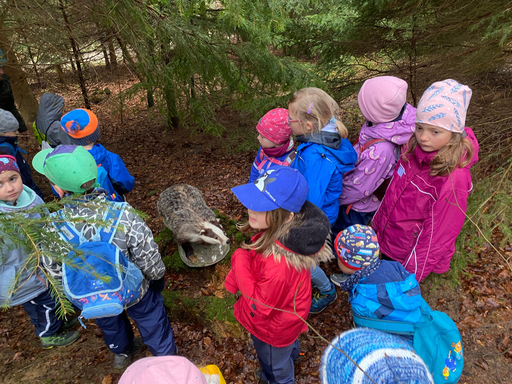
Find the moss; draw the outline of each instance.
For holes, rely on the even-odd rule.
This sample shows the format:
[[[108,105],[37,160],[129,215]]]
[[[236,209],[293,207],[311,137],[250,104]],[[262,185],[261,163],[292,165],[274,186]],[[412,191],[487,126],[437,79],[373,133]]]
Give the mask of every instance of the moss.
[[[221,216],[218,210],[216,209],[214,209],[212,210],[216,218],[220,218]]]
[[[171,230],[167,227],[157,235],[154,237],[154,241],[159,244],[162,248],[163,249],[171,242],[173,241],[174,237],[174,236]]]
[[[223,299],[213,296],[207,296],[203,298],[205,308],[206,318],[208,320],[217,320],[222,322],[226,322],[236,323],[237,321],[234,316],[233,311],[233,306],[236,301],[235,295],[230,295]]]
[[[163,261],[166,267],[167,268],[173,271],[177,272],[183,270],[188,270],[190,269],[182,260],[179,255],[179,251],[176,250],[173,254],[169,254],[164,257]]]
[[[235,242],[238,244],[244,242],[247,238],[247,237],[244,233],[240,232],[237,232],[235,235]]]

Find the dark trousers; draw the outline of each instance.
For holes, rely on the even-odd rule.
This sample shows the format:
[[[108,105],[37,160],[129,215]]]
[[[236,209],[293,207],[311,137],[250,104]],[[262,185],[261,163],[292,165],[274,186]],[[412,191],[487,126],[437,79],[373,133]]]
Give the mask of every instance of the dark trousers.
[[[144,342],[147,346],[150,352],[155,356],[175,355],[177,351],[171,326],[166,313],[163,298],[160,292],[156,292],[150,287],[141,301],[129,308],[121,314],[114,317],[102,318],[96,319],[96,323],[103,331],[105,343],[112,352],[117,354],[122,353],[130,354],[133,350],[133,342],[134,334],[129,320],[127,314],[135,321]]]
[[[260,365],[262,369],[262,378],[268,381],[272,384],[289,384],[294,383],[294,365],[293,361],[299,357],[299,343],[298,339],[289,346],[280,348],[272,346],[260,340],[253,335],[251,336],[254,343]]]
[[[370,212],[360,212],[350,209],[347,215],[347,205],[340,205],[338,217],[335,223],[332,228],[332,234],[333,242],[338,233],[351,226],[357,224],[366,225],[370,222],[374,215],[376,211]]]
[[[46,337],[51,336],[56,333],[62,324],[62,320],[57,319],[55,312],[58,307],[54,298],[52,298],[49,291],[47,290],[35,298],[23,304],[23,306],[36,330],[36,334],[40,337]]]

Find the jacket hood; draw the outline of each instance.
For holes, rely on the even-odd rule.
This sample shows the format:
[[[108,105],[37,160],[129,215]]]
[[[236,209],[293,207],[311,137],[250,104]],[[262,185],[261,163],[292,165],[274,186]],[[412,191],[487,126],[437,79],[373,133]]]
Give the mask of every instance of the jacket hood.
[[[108,153],[106,149],[100,144],[95,144],[89,151],[96,161],[97,165],[105,163],[105,159],[108,155]]]
[[[306,201],[301,210],[304,214],[303,221],[291,229],[287,235],[273,244],[271,251],[275,258],[284,257],[288,263],[298,270],[305,269],[310,269],[315,266],[320,262],[324,262],[333,259],[333,254],[328,242],[330,238],[330,224],[328,218],[320,209],[310,202]]]
[[[13,212],[32,208],[37,205],[44,203],[40,197],[30,188],[24,185],[23,190],[20,196],[17,200],[15,206],[10,205],[0,200],[0,212]]]
[[[325,145],[322,145],[321,152],[327,152],[335,158],[338,162],[340,164],[344,166],[349,166],[352,168],[357,160],[357,154],[354,149],[352,145],[348,139],[341,139],[338,149],[331,148]],[[309,141],[311,142],[304,143],[299,146],[297,150],[301,150],[318,143],[313,142]],[[343,173],[347,171],[347,169],[343,169]]]
[[[38,129],[44,134],[45,134],[48,128],[52,123],[61,119],[64,106],[64,100],[61,96],[49,93],[46,93],[41,96],[39,103],[39,107],[37,117],[35,122]]]
[[[384,139],[399,145],[403,145],[408,141],[415,129],[416,109],[409,104],[406,104],[401,116],[396,121],[385,123],[378,123],[376,124],[366,121],[361,130],[359,137],[359,142],[362,146],[367,141],[373,139]]]

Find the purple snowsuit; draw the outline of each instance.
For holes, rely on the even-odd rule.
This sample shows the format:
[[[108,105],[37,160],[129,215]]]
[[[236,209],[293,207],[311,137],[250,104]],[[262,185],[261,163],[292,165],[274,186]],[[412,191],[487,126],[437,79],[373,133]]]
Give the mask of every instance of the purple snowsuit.
[[[415,129],[416,109],[407,103],[400,120],[387,123],[374,124],[370,126],[368,121],[362,126],[358,143],[353,146],[359,157],[354,168],[343,175],[343,189],[338,203],[345,206],[353,204],[352,209],[359,212],[373,212],[377,210],[380,204],[379,200],[373,193],[384,181],[392,176],[398,160],[397,153],[397,146],[407,143]],[[359,153],[363,145],[371,139],[384,139],[388,142],[380,142],[372,145],[362,153]]]

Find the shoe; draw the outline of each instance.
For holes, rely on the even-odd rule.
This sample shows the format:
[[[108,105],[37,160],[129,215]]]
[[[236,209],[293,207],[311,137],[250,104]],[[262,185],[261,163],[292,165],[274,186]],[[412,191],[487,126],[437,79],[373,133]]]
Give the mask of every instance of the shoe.
[[[337,286],[340,287],[340,283],[341,283],[347,280],[351,275],[343,273],[339,274],[334,274],[330,276],[330,281]]]
[[[78,317],[72,317],[68,319],[70,320],[64,320],[59,330],[59,332],[65,332],[72,329],[76,327],[76,326],[79,322]]]
[[[262,371],[261,367],[257,369],[256,369],[255,373],[255,377],[257,381],[257,383],[262,384],[269,384],[271,383],[267,380],[262,378]]]
[[[129,354],[119,353],[121,354],[115,354],[114,357],[113,368],[116,369],[122,369],[128,366],[132,361],[133,357],[133,353]]]
[[[334,284],[331,283],[331,290],[325,293],[317,292],[313,295],[310,311],[310,314],[317,314],[322,312],[326,307],[335,302],[337,295]]]
[[[139,338],[134,338],[133,343],[132,351],[130,353],[126,353],[114,354],[114,357],[113,368],[118,369],[122,369],[126,367],[132,362],[133,358],[133,357],[141,348],[143,344],[142,338],[138,337]]]
[[[80,337],[80,333],[76,331],[68,331],[64,332],[55,333],[54,335],[46,337],[40,337],[43,349],[49,349],[55,346],[68,346],[74,342]]]

